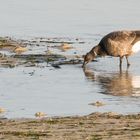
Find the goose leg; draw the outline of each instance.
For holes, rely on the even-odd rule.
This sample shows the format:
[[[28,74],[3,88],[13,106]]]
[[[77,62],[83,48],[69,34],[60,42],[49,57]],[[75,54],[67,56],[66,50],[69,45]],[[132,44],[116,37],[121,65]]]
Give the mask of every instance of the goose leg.
[[[128,56],[124,56],[126,57],[127,65],[128,68],[130,65],[130,64],[128,60]]]
[[[85,68],[85,65],[89,62],[85,62],[85,60],[82,66],[82,68]]]
[[[123,56],[120,56],[120,69],[122,66],[122,62]]]

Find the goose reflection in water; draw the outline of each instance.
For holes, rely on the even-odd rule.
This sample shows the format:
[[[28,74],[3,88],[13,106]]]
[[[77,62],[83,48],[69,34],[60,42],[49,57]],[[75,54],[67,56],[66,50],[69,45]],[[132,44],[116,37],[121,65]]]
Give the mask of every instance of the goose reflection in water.
[[[88,80],[93,82],[97,82],[97,84],[101,87],[99,92],[104,94],[108,94],[116,96],[139,96],[140,98],[140,76],[134,76],[127,71],[121,71],[121,70],[117,72],[111,73],[98,73],[96,70],[95,72],[92,70],[88,68],[85,68],[84,71],[85,75]]]

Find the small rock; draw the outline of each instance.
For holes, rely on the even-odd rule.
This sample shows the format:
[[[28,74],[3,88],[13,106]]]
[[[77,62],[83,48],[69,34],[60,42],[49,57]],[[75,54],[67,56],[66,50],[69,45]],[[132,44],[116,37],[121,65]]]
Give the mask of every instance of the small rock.
[[[94,102],[96,103],[91,103],[88,105],[98,106],[96,107],[104,106],[106,104],[99,101]]]
[[[59,69],[62,68],[57,64],[52,64],[52,67]]]
[[[30,76],[33,76],[35,72],[35,70],[31,71],[33,72],[29,72]]]
[[[22,54],[20,53],[27,51],[28,49],[24,47],[19,47],[21,46],[17,47],[12,51],[18,54]]]
[[[61,45],[60,48],[63,52],[64,51],[74,48],[72,46],[66,43],[65,43]]]
[[[108,113],[105,113],[103,114],[108,116],[111,117],[119,115],[118,113],[114,112],[106,112]]]
[[[45,55],[49,55],[53,54],[52,51],[48,50],[44,52],[47,54]]]
[[[47,115],[43,112],[38,112],[34,114],[36,115],[35,116],[39,118],[44,117]]]
[[[0,108],[0,113],[4,113],[6,110],[4,108]]]
[[[27,62],[25,65],[25,67],[35,67],[37,65],[35,63],[31,62]]]
[[[82,56],[80,55],[75,55],[75,58],[82,58]]]

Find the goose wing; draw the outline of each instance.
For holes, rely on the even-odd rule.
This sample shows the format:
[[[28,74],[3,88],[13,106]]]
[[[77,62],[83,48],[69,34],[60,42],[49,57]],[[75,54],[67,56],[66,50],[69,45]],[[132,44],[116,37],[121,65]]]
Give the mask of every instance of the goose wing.
[[[110,34],[106,36],[106,44],[105,46],[107,54],[114,56],[123,56],[130,53],[131,47],[132,42],[134,41],[136,37],[136,33],[135,32],[127,31],[118,31],[120,32],[116,32],[110,33]]]
[[[114,32],[109,35],[108,38],[113,41],[115,42],[119,42],[122,43],[122,42],[127,44],[131,44],[134,40],[136,37],[136,33],[132,31],[117,31],[119,32]]]

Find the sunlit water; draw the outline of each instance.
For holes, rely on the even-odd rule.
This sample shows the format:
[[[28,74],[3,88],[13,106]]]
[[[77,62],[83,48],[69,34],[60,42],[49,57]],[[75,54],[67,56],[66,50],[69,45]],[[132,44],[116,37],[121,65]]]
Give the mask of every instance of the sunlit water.
[[[11,118],[16,117],[34,117],[35,112],[44,112],[50,116],[56,116],[79,115],[83,115],[98,111],[105,112],[111,111],[125,114],[130,113],[136,113],[140,112],[140,54],[139,53],[130,58],[131,65],[129,69],[126,69],[126,62],[123,66],[123,70],[120,72],[118,65],[118,59],[107,57],[98,59],[99,61],[94,63],[90,63],[84,71],[80,65],[69,65],[61,66],[61,69],[57,69],[49,67],[41,68],[28,67],[28,68],[23,67],[9,68],[0,68],[0,107],[4,108],[8,111],[3,116]],[[109,0],[105,1],[101,0],[72,0],[70,1],[64,0],[1,0],[0,9],[0,16],[1,20],[0,25],[0,36],[12,36],[17,38],[40,37],[58,37],[81,38],[88,43],[82,45],[74,44],[78,48],[77,53],[81,55],[85,53],[100,40],[103,35],[113,30],[128,29],[140,29],[139,10],[139,0],[129,0],[125,1],[121,0]],[[95,102],[100,101],[106,104],[105,106],[97,107],[88,104]],[[75,50],[71,50],[68,54],[73,54]],[[44,48],[40,47],[37,52]]]

